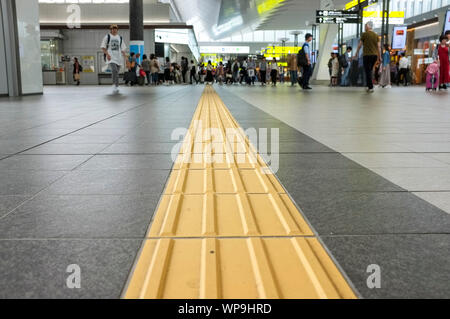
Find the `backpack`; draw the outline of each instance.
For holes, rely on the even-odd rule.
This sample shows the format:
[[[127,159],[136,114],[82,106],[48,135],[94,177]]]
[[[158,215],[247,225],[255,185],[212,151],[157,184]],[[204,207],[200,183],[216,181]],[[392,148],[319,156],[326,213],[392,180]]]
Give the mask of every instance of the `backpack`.
[[[106,50],[110,49],[109,48],[109,46],[111,39],[111,35],[109,32],[107,36],[107,41]],[[120,38],[120,48],[122,48],[123,39],[121,35]],[[104,61],[107,62],[107,56],[108,55],[104,54]]]
[[[305,47],[307,44],[305,43],[302,48],[299,52],[297,56],[298,66],[301,67],[308,65],[308,61],[306,56]]]
[[[345,56],[346,55],[341,55],[339,58],[339,63],[342,68],[347,68],[349,65],[347,60]]]

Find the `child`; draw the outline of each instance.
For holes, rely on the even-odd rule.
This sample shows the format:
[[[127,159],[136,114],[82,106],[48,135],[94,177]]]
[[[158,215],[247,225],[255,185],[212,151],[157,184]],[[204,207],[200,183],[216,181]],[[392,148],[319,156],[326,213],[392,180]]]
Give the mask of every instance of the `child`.
[[[428,91],[432,90],[436,91],[439,84],[439,66],[437,62],[438,61],[435,61],[429,65],[426,70],[426,91]]]

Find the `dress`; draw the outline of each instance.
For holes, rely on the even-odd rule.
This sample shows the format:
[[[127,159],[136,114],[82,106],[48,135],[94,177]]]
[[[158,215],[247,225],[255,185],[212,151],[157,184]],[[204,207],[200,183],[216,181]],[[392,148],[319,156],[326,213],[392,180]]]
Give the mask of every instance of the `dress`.
[[[450,83],[450,71],[449,52],[449,48],[447,47],[443,47],[440,45],[438,49],[438,54],[440,62],[440,82],[441,84]]]

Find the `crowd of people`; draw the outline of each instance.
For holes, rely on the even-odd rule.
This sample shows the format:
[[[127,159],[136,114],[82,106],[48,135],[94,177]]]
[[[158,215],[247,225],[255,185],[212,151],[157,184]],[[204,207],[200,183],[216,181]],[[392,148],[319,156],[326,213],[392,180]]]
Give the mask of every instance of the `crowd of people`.
[[[185,57],[181,57],[181,63],[173,62],[167,57],[163,63],[154,54],[141,56],[132,52],[127,56],[125,43],[119,34],[117,25],[112,25],[109,34],[104,38],[101,47],[105,55],[105,60],[109,65],[112,74],[114,93],[118,93],[121,60],[126,59],[126,71],[123,79],[127,85],[159,85],[216,83],[230,85],[237,84],[255,86],[257,81],[262,86],[271,85],[275,87],[279,83],[285,83],[285,78],[289,78],[292,86],[299,84],[303,90],[311,90],[309,83],[313,68],[310,44],[313,38],[311,34],[306,34],[304,44],[298,54],[289,55],[287,61],[287,67],[281,65],[277,59],[267,60],[264,56],[260,61],[250,57],[224,62],[215,65],[210,61],[198,64]],[[365,31],[362,35],[355,54],[352,47],[347,47],[347,51],[343,55],[333,52],[328,63],[331,87],[363,85],[367,86],[367,92],[374,93],[374,87],[389,88],[394,84],[407,86],[411,82],[410,69],[410,60],[406,57],[405,53],[401,53],[400,59],[393,59],[391,47],[387,44],[382,47],[379,36],[373,31],[373,22],[368,22],[365,26]],[[429,77],[432,82],[431,87],[435,89],[439,86],[439,90],[446,90],[450,82],[450,30],[441,36],[441,39],[433,54],[434,62],[427,69],[427,83]],[[77,61],[74,65],[74,78],[79,86],[79,76],[75,77],[82,70],[80,65]]]

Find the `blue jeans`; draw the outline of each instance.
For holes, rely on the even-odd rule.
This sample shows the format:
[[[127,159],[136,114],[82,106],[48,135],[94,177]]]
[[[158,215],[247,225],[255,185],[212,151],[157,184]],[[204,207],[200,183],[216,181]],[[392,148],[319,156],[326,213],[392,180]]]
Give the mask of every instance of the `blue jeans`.
[[[341,86],[350,86],[350,81],[349,77],[350,69],[350,64],[347,68],[345,68],[343,76],[342,74],[341,82]]]
[[[159,77],[158,73],[154,73],[152,74],[151,75],[152,79],[152,83],[156,85],[158,81],[158,75]]]
[[[298,81],[298,72],[296,71],[292,71],[291,69],[290,74],[290,76],[292,85],[296,85]]]

